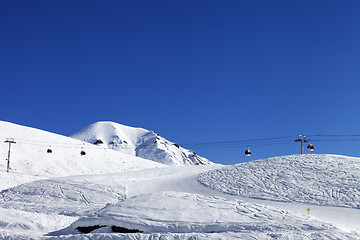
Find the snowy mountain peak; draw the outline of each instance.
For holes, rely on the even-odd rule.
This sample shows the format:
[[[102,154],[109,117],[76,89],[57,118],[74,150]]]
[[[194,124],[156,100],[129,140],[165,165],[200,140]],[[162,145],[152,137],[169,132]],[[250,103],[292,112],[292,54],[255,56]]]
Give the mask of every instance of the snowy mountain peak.
[[[113,122],[101,121],[103,122],[97,122],[88,126],[70,137],[93,144],[106,146],[111,149],[132,155],[169,165],[194,165],[211,164],[211,162],[205,158],[199,156],[191,150],[184,149],[177,144],[171,142],[160,136],[154,132],[141,128],[136,128],[127,126]]]
[[[103,121],[94,123],[86,127],[77,133],[70,137],[81,140],[90,143],[99,145],[100,144],[104,144],[109,146],[109,148],[116,150],[123,149],[130,150],[126,153],[132,153],[132,149],[127,146],[134,146],[138,143],[136,141],[143,135],[148,133],[150,131],[140,128],[136,128],[127,126],[113,122],[107,121]]]

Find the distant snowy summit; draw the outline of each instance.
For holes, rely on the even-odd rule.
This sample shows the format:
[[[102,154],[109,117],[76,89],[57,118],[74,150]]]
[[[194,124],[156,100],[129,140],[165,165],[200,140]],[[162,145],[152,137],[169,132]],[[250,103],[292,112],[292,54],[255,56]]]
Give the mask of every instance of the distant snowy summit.
[[[83,141],[101,146],[104,146],[114,150],[161,163],[169,165],[179,166],[182,165],[201,165],[212,164],[212,162],[205,158],[198,156],[195,152],[183,148],[178,145],[167,140],[152,131],[141,128],[136,128],[123,125],[113,122],[97,122],[88,126],[71,136],[70,137]]]

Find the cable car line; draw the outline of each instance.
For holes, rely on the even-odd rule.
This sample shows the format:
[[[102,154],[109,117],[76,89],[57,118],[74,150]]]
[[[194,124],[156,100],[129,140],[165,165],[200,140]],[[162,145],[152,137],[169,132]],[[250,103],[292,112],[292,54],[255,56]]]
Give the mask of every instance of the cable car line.
[[[241,140],[224,141],[212,142],[185,143],[178,144],[182,146],[200,147],[207,146],[212,147],[227,146],[232,145],[237,146],[242,143],[252,143],[251,145],[262,143],[274,143],[278,141],[288,139],[292,141],[294,136],[284,136],[280,137],[264,138]],[[53,142],[49,141],[39,141],[24,139],[18,139],[17,137],[17,141],[26,144],[54,146],[65,147],[71,147],[82,146],[85,144],[81,142],[76,144],[76,143]],[[360,134],[344,135],[323,135],[318,134],[314,135],[306,135],[309,137],[342,137],[337,139],[315,139],[311,140],[314,142],[333,141],[360,141],[360,139],[347,138],[345,139],[341,138],[344,137],[360,137]],[[103,146],[91,146],[93,144],[87,143],[86,148],[91,148],[98,149]],[[116,147],[132,148],[133,145],[119,145]],[[154,144],[140,144],[143,146],[149,146]]]
[[[360,137],[360,134],[347,134],[349,135],[343,134],[336,134],[324,135],[320,134],[316,134],[314,135],[306,135],[309,137]]]
[[[279,137],[263,138],[241,140],[224,141],[210,142],[186,143],[178,144],[180,145],[189,148],[197,149],[202,148],[247,148],[245,152],[245,156],[251,156],[251,152],[249,144],[253,147],[272,146],[276,145],[293,144],[294,136],[283,136]],[[17,139],[17,144],[24,144],[40,146],[47,146],[45,147],[47,153],[52,153],[54,148],[66,148],[81,149],[81,156],[87,155],[84,149],[95,149],[99,150],[114,149],[112,150],[121,149],[129,149],[136,148],[135,144],[122,144],[120,143],[113,148],[105,146],[91,144],[79,141],[79,143],[54,142],[48,141],[40,141],[25,139]],[[347,141],[356,142],[360,142],[360,134],[327,134],[329,135],[321,134],[316,134],[312,135],[298,135],[299,139],[294,141],[307,142],[307,150],[314,151],[315,147],[314,146],[307,137],[314,137],[311,142],[319,143],[320,142],[343,142]],[[144,147],[154,145],[153,139],[148,139],[150,140],[148,144],[141,144],[139,145]],[[170,142],[167,143],[176,145],[177,144]]]
[[[286,136],[284,137],[279,137],[265,138],[255,139],[241,140],[225,141],[213,142],[209,142],[191,143],[181,143],[180,145],[184,146],[189,145],[193,146],[198,145],[216,145],[221,144],[238,143],[256,142],[267,141],[279,139],[293,138],[293,136]]]
[[[360,140],[360,139],[317,139],[315,140],[311,140],[314,142],[349,142],[347,141],[352,142],[359,142]]]
[[[212,148],[235,147],[245,147],[249,144],[243,144],[251,142],[249,140],[242,140],[238,141],[234,141],[212,142],[207,143],[203,142],[202,143],[180,144],[185,147],[204,148]],[[99,146],[86,143],[86,145],[83,143],[74,144],[68,143],[60,143],[48,142],[40,141],[26,140],[20,139],[22,140],[17,140],[19,144],[38,145],[49,146],[49,143],[54,143],[50,145],[54,148],[55,147],[70,148],[75,148],[84,147],[92,149],[101,149],[105,147]],[[274,145],[292,142],[292,139],[287,140],[283,137],[273,138],[261,139],[261,141],[255,142],[255,139],[252,140],[252,146],[259,146]],[[313,139],[312,142],[329,142],[352,141],[356,141],[354,142],[360,141],[360,139],[347,138],[345,139],[342,138],[338,139],[330,138],[328,139]],[[115,148],[129,149],[134,147],[134,145],[128,145],[122,144],[124,145],[119,145]],[[154,144],[142,144],[142,146],[149,146]]]
[[[217,146],[221,146],[225,145],[226,146],[233,145],[238,146],[238,144],[250,142],[254,142],[256,145],[256,142],[263,143],[268,143],[277,142],[282,139],[291,138],[289,137],[276,137],[272,138],[252,139],[247,140],[227,141],[217,142],[213,142],[189,143],[180,144],[183,146],[188,146],[199,147],[206,146],[213,147],[213,145]],[[39,141],[23,139],[18,139],[18,142],[23,144],[38,145],[44,145],[48,146],[50,145],[53,147],[62,147],[73,148],[77,146],[84,146],[84,143],[70,143],[43,141]],[[102,146],[94,146],[90,143],[86,143],[86,147],[88,148],[92,148],[97,149],[102,148]],[[131,148],[135,146],[131,145],[127,145],[123,144],[125,145],[119,145],[116,147]],[[143,146],[149,146],[154,144],[140,144]]]
[[[241,144],[237,145],[228,145],[210,146],[194,146],[194,148],[199,149],[217,148],[244,148],[248,146],[248,144]],[[289,144],[293,144],[293,142],[289,141],[282,141],[284,142],[280,142],[264,143],[253,144],[250,146],[254,147],[263,146],[271,146],[278,145]]]

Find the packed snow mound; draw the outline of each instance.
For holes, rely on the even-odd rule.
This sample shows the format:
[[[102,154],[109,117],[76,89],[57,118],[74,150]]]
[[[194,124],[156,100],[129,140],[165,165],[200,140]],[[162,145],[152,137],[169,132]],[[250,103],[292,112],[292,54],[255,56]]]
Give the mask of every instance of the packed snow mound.
[[[314,204],[334,206],[342,206],[356,208],[360,208],[360,158],[332,155],[317,155],[307,154],[305,155],[295,155],[272,158],[250,162],[243,163],[228,167],[207,172],[200,175],[198,180],[203,184],[217,190],[230,194],[253,198],[266,199],[278,201],[310,203]]]
[[[49,177],[66,176],[85,174],[95,174],[108,173],[159,167],[167,167],[165,165],[119,152],[113,151],[107,148],[90,144],[71,138],[56,134],[33,128],[18,125],[7,122],[0,121],[0,140],[4,141],[8,138],[13,138],[16,143],[11,145],[10,172],[6,173],[7,163],[5,160],[8,156],[8,151],[9,145],[4,143],[0,144],[0,159],[4,159],[0,163],[0,190],[21,183],[34,179],[33,175],[39,178]],[[83,150],[84,154],[80,154]]]
[[[51,233],[52,236],[75,234],[79,234],[82,229],[88,228],[88,231],[96,233],[111,233],[115,232],[119,229],[150,234],[155,233],[206,233],[237,232],[250,234],[256,232],[268,233],[268,237],[275,233],[282,235],[310,234],[313,231],[319,231],[326,230],[327,234],[342,235],[336,228],[331,225],[305,216],[295,215],[280,209],[244,202],[240,200],[229,200],[221,197],[179,192],[159,192],[155,194],[146,194],[137,196],[115,204],[109,204],[104,208],[76,221],[67,228]],[[146,237],[140,239],[151,239]]]
[[[121,152],[169,165],[192,165],[211,164],[211,162],[205,158],[198,156],[197,154],[190,150],[185,149],[174,143],[168,141],[152,131],[146,130],[142,128],[136,128],[127,126],[112,122],[99,122],[92,124],[71,136],[73,138],[99,146],[103,146]]]

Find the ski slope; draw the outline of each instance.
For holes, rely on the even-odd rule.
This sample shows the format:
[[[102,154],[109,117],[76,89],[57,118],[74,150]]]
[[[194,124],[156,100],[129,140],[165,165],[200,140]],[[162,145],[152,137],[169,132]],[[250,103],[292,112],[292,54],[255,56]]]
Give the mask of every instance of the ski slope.
[[[14,208],[27,214],[23,217],[24,225],[29,226],[44,225],[43,220],[36,224],[29,213],[42,214],[48,218],[62,216],[61,225],[69,224],[64,227],[47,226],[37,230],[38,236],[45,235],[42,239],[102,239],[106,238],[113,239],[215,239],[223,238],[228,239],[267,239],[271,238],[308,239],[358,239],[360,228],[342,228],[333,223],[326,217],[320,218],[306,215],[304,206],[298,203],[289,202],[287,207],[283,208],[282,204],[274,206],[275,201],[246,198],[226,194],[205,186],[198,181],[199,176],[222,169],[222,165],[210,165],[206,166],[192,166],[149,169],[119,173],[75,176],[43,180],[21,185],[10,190],[2,191],[1,204],[5,211]],[[57,186],[74,186],[84,184],[80,194],[92,201],[86,202],[80,197],[73,197],[79,192],[79,188],[67,188],[67,193],[62,196],[54,190],[55,181]],[[144,231],[141,233],[121,234],[112,232],[111,226],[118,226]],[[95,225],[105,226],[90,233],[80,234],[77,228]],[[34,194],[29,194],[35,186],[46,191],[38,191]],[[94,194],[94,190],[103,191],[103,196]],[[360,215],[359,209],[353,209],[356,217]],[[22,230],[27,234],[34,234],[33,230]],[[303,213],[295,210],[303,208]],[[340,207],[339,210],[350,209]],[[63,211],[65,206],[67,211]]]
[[[118,225],[128,228],[140,230],[144,233],[126,234],[130,238],[136,236],[138,237],[133,239],[160,239],[165,236],[178,237],[182,240],[196,236],[202,239],[217,239],[222,236],[228,239],[236,238],[247,239],[267,239],[276,236],[280,238],[301,239],[356,239],[360,236],[355,232],[356,228],[339,228],[326,217],[318,218],[306,215],[305,208],[297,203],[289,203],[288,210],[282,208],[281,205],[273,206],[273,201],[256,202],[259,200],[248,198],[239,198],[233,195],[228,195],[205,186],[197,180],[201,173],[205,174],[218,171],[224,167],[222,165],[207,166],[167,168],[160,171],[151,169],[112,175],[111,179],[124,186],[128,199],[114,204],[109,204],[103,208],[84,217],[75,222],[67,228],[52,233],[52,239],[62,238],[69,239],[75,238],[79,235],[75,227],[99,225],[106,227],[98,229],[93,233],[86,234],[83,239],[97,239],[103,236],[110,236],[114,239],[127,239],[110,232],[111,226]],[[86,182],[103,182],[108,184],[105,179],[97,175],[95,179],[87,178]],[[356,208],[353,216],[359,216],[360,212]],[[80,182],[82,177],[78,177],[72,181]],[[302,213],[296,210],[299,206],[303,209]],[[341,210],[336,213],[341,215]],[[195,231],[199,235],[194,235]]]
[[[202,174],[198,180],[205,185],[225,193],[247,197],[272,200],[286,202],[298,202],[332,206],[360,208],[360,159],[342,156],[332,155],[316,155],[309,154],[305,155],[298,155],[279,157],[239,164],[231,167]]]
[[[197,194],[180,192],[159,192],[152,194],[147,194],[136,196],[125,201],[114,204],[110,204],[88,217],[83,217],[76,221],[69,227],[51,234],[58,235],[77,234],[78,232],[76,228],[80,226],[92,226],[96,225],[105,226],[96,230],[99,233],[112,233],[111,226],[119,226],[131,229],[137,229],[150,236],[154,233],[219,233],[236,232],[242,235],[247,233],[252,234],[256,234],[261,231],[265,236],[276,233],[280,236],[301,236],[307,234],[313,234],[320,231],[327,231],[323,236],[329,235],[342,237],[347,235],[340,232],[333,226],[304,216],[296,215],[280,209],[246,202],[239,200],[231,200],[216,196],[209,196]]]
[[[359,158],[331,155],[298,155],[284,156],[227,166],[215,164],[178,166],[168,166],[107,148],[96,146],[56,134],[0,121],[0,134],[2,138],[13,137],[17,143],[12,145],[11,166],[10,172],[6,173],[6,161],[0,164],[0,215],[0,239],[162,239],[337,239],[360,239],[359,174]],[[4,144],[0,149],[0,155],[6,158],[8,145]],[[79,155],[79,150],[85,150],[87,154],[83,156]],[[45,150],[50,147],[54,152],[49,155]],[[308,215],[306,208],[312,209]],[[131,229],[137,233],[128,233]]]

